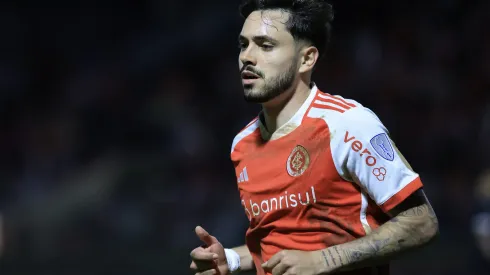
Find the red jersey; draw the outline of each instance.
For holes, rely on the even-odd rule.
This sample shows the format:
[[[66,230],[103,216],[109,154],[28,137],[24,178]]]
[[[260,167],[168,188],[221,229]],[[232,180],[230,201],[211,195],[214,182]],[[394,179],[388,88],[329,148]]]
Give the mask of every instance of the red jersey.
[[[292,250],[313,251],[348,242],[366,235],[389,219],[386,213],[422,186],[419,175],[413,171],[390,139],[386,128],[373,112],[355,101],[321,92],[314,85],[310,95],[294,116],[284,125],[271,134],[262,123],[260,116],[247,125],[235,138],[232,145],[231,156],[236,172],[241,201],[250,224],[246,234],[246,243],[252,255],[258,274],[266,274],[260,266],[278,252],[285,249]],[[348,273],[357,274],[388,274],[388,266],[363,269]]]

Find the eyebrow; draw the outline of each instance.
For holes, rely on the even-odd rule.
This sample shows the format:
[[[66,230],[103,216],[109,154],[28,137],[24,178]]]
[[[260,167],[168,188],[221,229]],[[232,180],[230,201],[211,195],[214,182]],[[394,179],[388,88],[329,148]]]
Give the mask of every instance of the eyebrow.
[[[258,36],[253,36],[252,39],[254,41],[269,41],[274,43],[278,43],[279,41],[267,35],[256,35]],[[241,41],[248,40],[245,36],[241,35],[239,35],[238,41]]]

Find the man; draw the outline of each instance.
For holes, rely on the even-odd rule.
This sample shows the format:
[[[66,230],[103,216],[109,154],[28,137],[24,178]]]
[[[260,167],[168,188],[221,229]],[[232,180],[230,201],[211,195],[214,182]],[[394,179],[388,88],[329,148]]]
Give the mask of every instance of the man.
[[[263,104],[263,111],[235,137],[232,145],[231,158],[235,167],[242,205],[250,224],[246,234],[246,245],[231,249],[224,249],[217,239],[200,227],[196,227],[196,234],[206,245],[191,251],[191,269],[198,274],[229,274],[243,270],[256,269],[257,274],[299,274],[303,275],[328,274],[344,271],[348,274],[389,274],[387,262],[395,255],[428,243],[438,234],[438,221],[424,194],[419,176],[413,171],[390,139],[387,130],[374,113],[357,102],[321,92],[310,79],[318,59],[325,51],[330,34],[329,22],[333,19],[331,6],[321,0],[248,0],[241,6],[241,14],[246,18],[239,39],[240,49],[239,62],[246,101]]]

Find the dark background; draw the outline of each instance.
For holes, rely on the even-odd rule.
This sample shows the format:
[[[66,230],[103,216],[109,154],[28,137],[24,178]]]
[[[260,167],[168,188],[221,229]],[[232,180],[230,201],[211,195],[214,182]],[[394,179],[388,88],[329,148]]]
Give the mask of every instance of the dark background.
[[[232,139],[257,113],[260,107],[243,102],[238,69],[237,37],[243,21],[238,12],[238,1],[104,1],[87,0],[83,1],[2,1],[0,5],[0,197],[0,207],[7,228],[4,254],[0,264],[0,274],[189,274],[190,250],[201,244],[193,232],[195,225],[201,225],[217,236],[226,247],[243,244],[247,221],[239,201],[234,170],[229,158]],[[482,251],[489,250],[490,222],[490,176],[482,177],[489,170],[490,138],[490,1],[454,0],[410,1],[331,1],[336,11],[333,40],[327,56],[313,76],[322,91],[354,99],[376,112],[390,131],[399,148],[422,178],[426,191],[440,219],[441,235],[437,243],[394,262],[394,275],[488,274],[490,269]]]

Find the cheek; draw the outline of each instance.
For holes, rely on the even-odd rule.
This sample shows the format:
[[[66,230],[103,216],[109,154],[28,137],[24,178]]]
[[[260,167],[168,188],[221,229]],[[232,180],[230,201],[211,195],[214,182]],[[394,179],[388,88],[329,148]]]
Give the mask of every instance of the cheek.
[[[280,55],[281,54],[264,54],[263,59],[264,65],[266,65],[270,67],[274,67],[278,68],[283,64],[286,59],[285,57]]]
[[[265,73],[266,79],[273,79],[278,77],[284,74],[289,71],[290,71],[291,65],[291,61],[287,62],[277,62],[273,61],[269,63],[264,63],[263,71],[264,75]]]
[[[278,50],[264,55],[264,64],[267,64],[268,67],[274,68],[280,71],[284,70],[292,65],[292,62],[295,62],[296,59],[294,53],[293,55],[290,51],[282,50]]]

